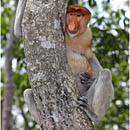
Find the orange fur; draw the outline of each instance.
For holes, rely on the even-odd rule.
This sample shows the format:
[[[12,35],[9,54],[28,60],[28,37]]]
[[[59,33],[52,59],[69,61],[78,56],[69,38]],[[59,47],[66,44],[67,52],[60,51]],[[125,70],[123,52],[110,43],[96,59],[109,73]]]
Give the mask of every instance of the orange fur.
[[[92,35],[91,31],[87,25],[90,19],[91,15],[90,11],[86,8],[79,6],[72,5],[68,7],[66,19],[66,40],[67,52],[67,56],[68,62],[70,66],[73,73],[88,72],[91,76],[93,73],[89,64],[87,60],[93,56],[93,53],[91,49],[92,39]]]

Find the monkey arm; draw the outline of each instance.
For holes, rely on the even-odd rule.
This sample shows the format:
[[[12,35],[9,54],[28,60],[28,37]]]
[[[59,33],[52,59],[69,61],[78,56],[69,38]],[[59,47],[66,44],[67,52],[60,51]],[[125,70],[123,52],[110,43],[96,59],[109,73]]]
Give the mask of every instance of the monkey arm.
[[[88,58],[88,62],[90,65],[94,74],[94,76],[96,76],[100,73],[98,72],[101,72],[103,69],[95,55],[93,53],[93,57],[89,59]]]
[[[22,20],[24,12],[25,7],[26,5],[26,1],[28,0],[19,0],[16,12],[14,26],[14,33],[16,37],[21,37],[22,35],[22,27],[21,29]]]

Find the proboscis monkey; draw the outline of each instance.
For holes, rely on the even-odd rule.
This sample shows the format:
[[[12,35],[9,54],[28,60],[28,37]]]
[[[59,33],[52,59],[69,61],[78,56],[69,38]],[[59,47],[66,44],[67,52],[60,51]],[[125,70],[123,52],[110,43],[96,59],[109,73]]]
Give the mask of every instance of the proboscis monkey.
[[[91,14],[89,10],[83,7],[72,5],[68,7],[66,18],[66,40],[67,52],[68,62],[71,68],[73,73],[76,74],[82,73],[81,76],[81,80],[78,82],[81,82],[81,85],[77,86],[79,87],[80,95],[78,102],[80,104],[80,108],[84,111],[85,111],[92,121],[96,122],[100,120],[106,113],[112,100],[114,97],[114,91],[112,83],[112,78],[111,71],[108,69],[103,69],[96,57],[92,52],[91,47],[92,35],[90,30],[87,25],[91,16]],[[24,99],[28,106],[28,108],[35,121],[39,124],[40,124],[39,116],[37,110],[33,95],[32,89],[26,89],[24,92]],[[19,1],[16,13],[16,17],[14,27],[14,32],[16,36],[22,36],[22,31],[21,26],[24,9],[26,4],[26,0],[19,0]],[[82,81],[86,82],[86,84],[90,83],[89,87],[85,91],[84,84],[82,87]],[[93,82],[91,78],[91,77],[93,74],[96,78]],[[84,88],[84,91],[80,90],[80,87]]]

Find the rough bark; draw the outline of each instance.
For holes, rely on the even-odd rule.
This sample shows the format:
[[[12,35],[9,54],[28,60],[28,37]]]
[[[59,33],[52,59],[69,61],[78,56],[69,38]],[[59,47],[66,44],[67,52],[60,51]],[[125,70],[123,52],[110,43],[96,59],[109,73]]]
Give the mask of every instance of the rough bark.
[[[12,23],[10,28],[9,37],[7,40],[6,45],[5,51],[5,55],[4,72],[4,81],[5,85],[4,96],[3,108],[2,123],[2,130],[11,130],[12,128],[13,121],[11,112],[12,110],[13,98],[14,96],[15,86],[13,78],[12,63],[13,56],[12,52],[15,46],[17,38],[16,40],[16,37],[14,35],[14,25],[15,15],[12,20]],[[16,0],[16,6],[17,4],[18,0],[17,2]]]
[[[33,90],[34,96],[37,106],[41,123],[41,128],[44,130],[93,130],[92,122],[89,119],[78,107],[77,103],[76,103],[78,95],[79,94],[77,88],[76,84],[70,71],[67,63],[66,54],[66,50],[64,44],[64,18],[66,10],[67,5],[67,1],[63,0],[28,0],[25,10],[23,22],[23,29],[24,43],[25,55],[27,63],[27,69],[29,77],[30,82]]]

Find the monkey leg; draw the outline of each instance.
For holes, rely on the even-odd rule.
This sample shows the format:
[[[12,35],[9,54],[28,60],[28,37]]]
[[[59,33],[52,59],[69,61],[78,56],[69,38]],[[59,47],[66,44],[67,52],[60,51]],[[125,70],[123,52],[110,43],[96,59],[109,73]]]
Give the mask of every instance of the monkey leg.
[[[17,7],[15,18],[14,27],[14,33],[16,37],[18,37],[22,36],[22,27],[21,26],[24,12],[24,11],[26,5],[26,1],[28,0],[19,0]]]
[[[101,120],[101,119],[106,113],[109,107],[111,102],[114,97],[114,89],[112,83],[112,75],[110,70],[109,69],[105,69],[103,70],[99,73],[99,77],[97,82],[95,86],[94,97],[93,95],[92,106],[93,108],[95,113],[96,113],[97,116],[97,120]],[[89,92],[91,93],[92,91],[89,91],[88,91],[87,95],[89,96],[86,97],[90,96],[88,95]]]
[[[92,85],[88,90],[85,95],[79,98],[79,103],[81,107],[81,111],[82,110],[87,113],[87,114],[91,119],[92,121],[97,122],[106,114],[107,110],[110,105],[111,102],[114,97],[114,90],[112,84],[112,78],[111,73],[109,69],[103,69],[103,70],[99,72],[99,74],[97,78]]]
[[[29,111],[36,122],[40,125],[40,121],[38,112],[36,106],[34,99],[34,98],[33,94],[32,89],[26,89],[24,92],[24,99],[26,103],[29,110]]]

